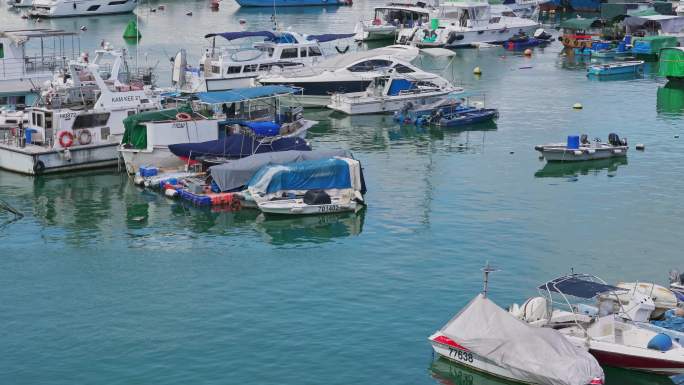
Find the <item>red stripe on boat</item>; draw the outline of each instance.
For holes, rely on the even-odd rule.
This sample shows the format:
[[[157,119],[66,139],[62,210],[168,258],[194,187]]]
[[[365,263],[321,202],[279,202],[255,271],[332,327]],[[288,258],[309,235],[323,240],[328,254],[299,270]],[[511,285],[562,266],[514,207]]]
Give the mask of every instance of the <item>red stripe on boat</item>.
[[[642,371],[651,371],[663,374],[678,374],[684,372],[684,363],[675,361],[643,357],[631,356],[617,353],[594,350],[593,349],[589,352],[598,360],[600,364],[610,366],[629,369],[634,369]]]
[[[433,339],[433,341],[447,345],[464,351],[468,351],[468,349],[459,344],[447,337],[443,335],[440,335]]]

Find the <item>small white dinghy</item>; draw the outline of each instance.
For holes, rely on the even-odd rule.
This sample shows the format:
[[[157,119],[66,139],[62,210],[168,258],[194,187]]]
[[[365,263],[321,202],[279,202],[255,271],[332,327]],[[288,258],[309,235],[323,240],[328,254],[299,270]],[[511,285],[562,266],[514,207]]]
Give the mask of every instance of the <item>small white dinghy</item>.
[[[479,294],[442,328],[428,338],[435,352],[445,358],[458,364],[509,380],[530,384],[559,385],[576,385],[603,384],[604,374],[599,364],[586,350],[575,346],[555,330],[531,326],[518,319],[488,299],[486,295],[487,274],[492,271],[488,266],[484,269],[485,275],[485,291]]]
[[[249,182],[245,199],[254,201],[261,211],[268,214],[299,215],[322,214],[342,212],[356,212],[364,207],[363,195],[365,190],[360,162],[351,158],[341,157],[334,157],[325,159],[304,161],[295,163],[267,165],[260,169]]]
[[[623,157],[627,155],[628,148],[626,139],[620,139],[617,134],[611,133],[608,139],[608,143],[602,143],[598,137],[592,142],[588,140],[587,135],[577,136],[568,136],[567,143],[555,143],[535,146],[535,150],[539,151],[544,158],[550,162],[558,162],[581,161],[603,159],[617,157]]]

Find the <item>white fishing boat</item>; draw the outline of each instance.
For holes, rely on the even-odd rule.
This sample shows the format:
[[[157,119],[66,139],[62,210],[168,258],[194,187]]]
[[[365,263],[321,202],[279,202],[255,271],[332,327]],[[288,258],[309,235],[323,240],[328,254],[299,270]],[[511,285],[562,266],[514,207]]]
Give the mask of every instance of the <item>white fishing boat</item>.
[[[603,143],[597,138],[593,141],[589,141],[587,135],[577,136],[568,136],[568,143],[554,143],[535,146],[535,150],[539,151],[544,158],[550,162],[559,162],[582,161],[620,157],[626,157],[628,149],[626,138],[620,139],[617,134],[611,133],[607,143]]]
[[[324,107],[331,103],[331,95],[337,93],[361,92],[366,90],[376,77],[386,74],[390,71],[411,74],[417,78],[423,77],[428,78],[435,76],[409,63],[420,55],[420,50],[414,47],[399,45],[393,45],[387,47],[335,56],[325,60],[314,67],[310,67],[263,75],[258,78],[259,83],[265,85],[286,85],[302,88],[302,95],[297,97],[304,107]]]
[[[433,350],[440,356],[457,364],[508,380],[528,384],[578,385],[603,384],[604,374],[597,361],[584,348],[575,346],[555,330],[538,328],[529,325],[517,319],[505,310],[498,306],[487,297],[488,274],[493,270],[488,265],[483,269],[485,276],[484,291],[474,298],[438,331],[429,337]]]
[[[505,14],[496,14],[488,2],[475,0],[476,1],[449,1],[441,4],[438,22],[434,25],[426,26],[417,26],[401,29],[397,36],[397,43],[415,45],[419,47],[445,47],[450,48],[471,46],[481,43],[497,43],[506,41],[522,32],[530,36],[540,27],[539,23],[532,20]]]
[[[39,94],[40,88],[44,82],[51,80],[57,70],[65,68],[69,60],[77,59],[79,55],[78,49],[79,43],[78,34],[56,29],[28,29],[26,30],[9,30],[0,32],[0,107],[11,110],[34,104]]]
[[[511,311],[516,317],[537,327],[552,328],[560,332],[577,347],[588,347],[590,352],[603,365],[664,375],[675,375],[684,373],[684,347],[677,341],[666,334],[641,325],[648,320],[655,306],[650,298],[637,291],[632,293],[635,299],[625,306],[618,295],[628,293],[628,290],[606,284],[603,280],[592,275],[575,273],[559,277],[539,286],[540,296],[527,301],[523,307],[512,306]],[[597,306],[588,305],[580,301],[594,301]],[[578,303],[571,303],[570,297],[577,299]]]
[[[129,174],[134,174],[142,167],[154,167],[162,169],[174,169],[182,166],[187,162],[172,153],[168,146],[181,144],[210,142],[225,138],[226,149],[232,148],[234,144],[229,139],[240,142],[246,137],[267,138],[269,142],[282,138],[305,138],[308,129],[318,122],[302,118],[302,108],[283,100],[292,94],[301,91],[295,88],[280,86],[269,86],[200,93],[196,94],[194,100],[175,108],[144,113],[128,117],[124,121],[126,131],[119,149]],[[251,152],[244,154],[225,154],[230,158],[251,155]],[[240,150],[248,148],[246,144],[237,143]]]
[[[138,3],[138,0],[33,0],[32,8],[29,12],[30,17],[43,18],[70,17],[78,16],[128,13],[133,12]]]
[[[418,2],[414,3],[390,3],[386,5],[373,8],[373,19],[358,22],[356,26],[354,39],[358,41],[365,41],[390,39],[394,40],[399,29],[404,28],[411,28],[428,24],[433,15],[436,17],[438,13],[437,9],[423,2]]]
[[[255,31],[211,33],[204,36],[211,41],[211,47],[205,49],[197,67],[188,67],[185,50],[178,51],[173,61],[172,84],[185,93],[226,90],[253,86],[257,76],[273,72],[281,72],[287,69],[311,66],[325,59],[321,43],[352,37],[354,34],[337,34],[307,35],[289,31]],[[258,38],[264,39],[246,48],[238,46],[217,47],[216,42],[217,37],[230,42],[243,39]]]
[[[415,106],[428,105],[436,102],[448,94],[463,92],[463,89],[452,85],[446,79],[434,74],[430,77],[415,78],[411,73],[406,74],[392,73],[389,75],[376,77],[366,91],[333,95],[328,108],[350,115],[384,113],[392,113],[401,109],[409,102]]]
[[[264,167],[257,172],[248,183],[245,200],[254,202],[261,211],[268,214],[295,215],[304,215],[325,214],[341,212],[356,212],[362,209],[365,205],[363,198],[365,191],[365,185],[360,162],[351,158],[335,157],[325,159],[311,160],[294,163],[270,165]]]
[[[68,73],[59,83],[44,90],[38,103],[25,111],[30,117],[28,126],[20,125],[14,129],[3,133],[0,137],[0,168],[31,175],[115,165],[119,161],[116,149],[124,131],[123,120],[128,115],[159,108],[159,97],[150,87],[130,77],[121,51],[99,50],[92,62],[75,61],[69,62]]]

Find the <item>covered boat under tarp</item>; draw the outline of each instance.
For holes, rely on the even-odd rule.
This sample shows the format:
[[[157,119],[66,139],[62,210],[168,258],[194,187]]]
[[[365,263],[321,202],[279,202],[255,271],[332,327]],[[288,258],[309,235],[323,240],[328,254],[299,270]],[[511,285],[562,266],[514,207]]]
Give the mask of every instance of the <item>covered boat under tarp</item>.
[[[272,152],[253,155],[219,165],[214,166],[209,169],[213,180],[221,191],[234,191],[243,189],[258,170],[267,165],[292,163],[311,160],[326,159],[336,157],[343,157],[352,158],[351,152],[347,150],[313,151],[291,151]]]
[[[237,134],[233,134],[217,140],[198,143],[185,143],[169,145],[168,147],[173,154],[182,158],[195,159],[208,156],[214,157],[235,158],[241,158],[255,154],[262,153],[293,150],[304,151],[310,151],[311,147],[304,139],[297,137],[281,137],[273,140],[269,139],[263,140],[250,135]]]
[[[143,149],[147,149],[147,129],[144,123],[153,121],[176,120],[176,116],[181,113],[192,115],[193,111],[190,106],[185,105],[177,108],[143,112],[126,117],[123,121],[125,129],[122,140],[122,144],[128,148]]]
[[[672,48],[664,48],[660,50],[659,67],[659,75],[671,79],[684,79],[684,47],[674,47]]]
[[[527,383],[551,385],[586,385],[604,378],[603,371],[596,360],[586,351],[576,347],[562,335],[553,329],[533,327],[519,320],[480,293],[437,333],[446,337],[461,348],[503,369],[513,379]]]

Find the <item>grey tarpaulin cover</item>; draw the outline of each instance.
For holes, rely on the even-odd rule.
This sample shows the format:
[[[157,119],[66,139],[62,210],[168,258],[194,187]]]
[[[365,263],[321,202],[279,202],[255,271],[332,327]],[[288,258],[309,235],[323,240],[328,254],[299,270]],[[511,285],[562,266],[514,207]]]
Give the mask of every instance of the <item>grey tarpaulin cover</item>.
[[[593,378],[604,378],[603,370],[591,354],[575,346],[556,330],[531,326],[519,320],[481,294],[476,297],[441,329],[441,333],[483,358],[493,361],[496,365],[508,369],[518,378],[529,383],[555,385],[585,385],[590,383]]]
[[[353,158],[350,151],[346,150],[314,151],[292,151],[273,152],[256,154],[223,164],[210,167],[210,172],[213,179],[221,191],[230,191],[244,186],[257,171],[262,167],[269,164],[280,164],[337,157]]]

